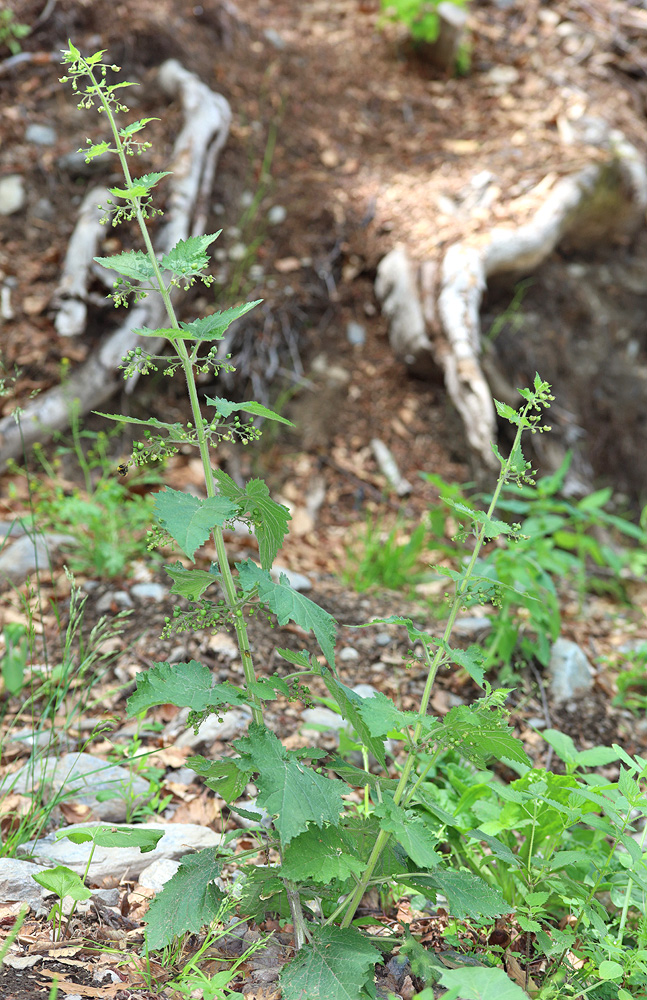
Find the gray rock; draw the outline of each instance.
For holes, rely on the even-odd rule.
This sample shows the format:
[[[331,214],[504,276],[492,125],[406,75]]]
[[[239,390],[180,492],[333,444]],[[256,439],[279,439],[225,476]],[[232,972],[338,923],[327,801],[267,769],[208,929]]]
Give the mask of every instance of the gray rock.
[[[357,650],[352,647],[347,646],[343,648],[338,655],[339,662],[350,662],[355,661],[359,659],[359,654]]]
[[[270,225],[280,225],[287,219],[287,211],[283,205],[274,205],[269,210],[267,214],[267,218]]]
[[[141,886],[151,889],[157,893],[163,888],[164,884],[170,880],[176,873],[180,865],[179,861],[168,858],[156,860],[145,868],[138,877],[138,881]]]
[[[474,638],[481,634],[486,634],[490,632],[492,628],[492,622],[488,617],[482,616],[457,618],[455,625],[456,632],[469,638]]]
[[[137,848],[110,848],[96,847],[89,871],[89,880],[98,881],[109,875],[121,879],[127,872],[130,877],[136,877],[155,861],[165,859],[179,859],[192,850],[218,846],[223,837],[208,828],[195,824],[184,824],[176,823],[166,824],[152,823],[143,827],[131,824],[123,824],[124,828],[161,830],[164,834],[155,849],[145,854]],[[91,843],[74,844],[68,838],[56,841],[54,832],[45,837],[23,844],[18,849],[18,853],[33,855],[37,862],[47,865],[65,865],[80,874],[84,872],[90,855]],[[79,824],[65,828],[67,832],[97,824]]]
[[[146,600],[150,599],[159,602],[163,600],[167,595],[168,591],[163,585],[155,582],[135,583],[131,588],[131,595],[139,600]]]
[[[286,43],[282,36],[273,28],[267,28],[263,34],[266,39],[273,47],[279,51],[285,50]]]
[[[37,567],[44,568],[49,567],[52,561],[53,554],[61,544],[77,544],[77,540],[72,536],[61,534],[50,533],[37,535],[25,534],[0,552],[0,582],[4,579],[17,586],[23,583],[29,574],[35,571]]]
[[[24,181],[21,175],[13,174],[0,178],[0,215],[8,216],[16,213],[24,207],[26,199]]]
[[[97,611],[102,614],[110,610],[113,604],[121,608],[133,608],[133,602],[129,594],[126,591],[120,590],[118,591],[108,591],[97,601],[96,606]]]
[[[18,902],[26,903],[39,916],[46,915],[49,908],[44,903],[45,890],[30,877],[45,870],[45,866],[13,858],[0,858],[0,899],[3,903]]]
[[[25,137],[27,141],[42,146],[50,146],[56,143],[57,137],[55,129],[49,125],[37,123],[30,123],[25,130]]]
[[[575,642],[560,638],[552,645],[550,661],[548,669],[550,680],[550,694],[555,702],[561,704],[580,697],[590,691],[593,685],[594,671],[582,649]]]
[[[50,757],[29,762],[5,780],[3,787],[8,785],[16,793],[29,794],[35,787],[46,783],[50,785],[54,793],[63,792],[66,798],[72,799],[90,807],[94,813],[107,822],[121,822],[126,818],[128,806],[144,801],[149,793],[149,782],[118,765],[108,764],[86,753],[64,754],[59,758]],[[114,797],[99,802],[98,795],[113,792]]]
[[[196,735],[193,728],[187,729],[183,732],[189,713],[189,709],[182,709],[178,714],[164,729],[164,735],[175,741],[176,747],[189,747],[193,749],[201,745],[209,745],[218,740],[230,740],[241,735],[247,728],[251,719],[251,713],[242,707],[223,712],[220,718],[216,715],[210,716],[201,724]]]
[[[366,337],[366,328],[359,323],[352,321],[347,324],[346,333],[347,339],[350,344],[354,346],[361,346],[365,343]]]
[[[291,588],[300,592],[305,592],[312,589],[312,583],[308,578],[301,574],[279,565],[274,565],[270,570],[270,574],[277,583],[282,575],[286,577]]]
[[[302,712],[303,728],[311,728],[338,731],[346,728],[347,723],[341,715],[323,706],[317,706],[310,709],[306,709]]]
[[[392,636],[386,632],[378,632],[375,637],[375,643],[379,646],[384,647],[390,644],[392,640]]]
[[[378,690],[371,684],[362,683],[353,687],[353,692],[362,698],[371,698],[378,694]]]

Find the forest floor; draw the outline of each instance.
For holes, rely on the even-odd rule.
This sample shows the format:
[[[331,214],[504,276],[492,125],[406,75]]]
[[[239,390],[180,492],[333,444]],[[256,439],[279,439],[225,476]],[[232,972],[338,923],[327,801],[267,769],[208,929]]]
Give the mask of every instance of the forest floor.
[[[534,212],[551,182],[587,162],[595,152],[563,144],[561,125],[586,115],[603,117],[644,152],[647,147],[647,12],[642,5],[608,0],[471,4],[472,66],[465,77],[446,79],[409,53],[397,28],[377,29],[378,4],[367,0],[244,0],[191,6],[177,0],[123,0],[109,10],[91,0],[59,0],[45,9],[41,0],[23,0],[8,7],[36,30],[21,43],[34,60],[0,67],[0,175],[19,174],[28,194],[23,212],[0,219],[0,284],[5,289],[0,350],[6,373],[19,372],[2,403],[3,416],[58,383],[65,372],[84,361],[116,322],[111,311],[96,305],[83,338],[60,338],[53,327],[52,299],[79,204],[90,181],[64,158],[100,134],[101,121],[77,110],[71,95],[58,82],[60,66],[39,54],[59,52],[70,38],[84,54],[104,47],[124,78],[142,83],[130,102],[138,117],[156,117],[149,130],[153,146],[142,169],[165,169],[180,113],[161,96],[155,84],[155,69],[165,58],[176,58],[232,104],[233,125],[217,171],[210,232],[223,229],[216,272],[228,295],[263,300],[233,345],[239,373],[228,389],[242,398],[280,399],[297,430],[267,437],[257,456],[226,451],[224,461],[244,477],[261,474],[293,512],[293,527],[280,561],[313,581],[311,596],[340,621],[340,641],[360,654],[344,672],[346,683],[370,682],[408,707],[416,705],[424,679],[405,669],[406,637],[390,626],[388,646],[378,653],[369,632],[350,629],[375,617],[409,613],[430,625],[440,612],[414,594],[355,593],[339,581],[349,557],[346,550],[371,515],[381,518],[387,531],[401,518],[403,539],[438,501],[438,489],[418,473],[433,473],[449,483],[466,483],[478,475],[438,372],[427,381],[413,379],[392,356],[373,290],[377,262],[400,241],[417,260],[437,260],[451,242],[498,224],[520,224]],[[646,752],[647,732],[625,709],[613,707],[619,648],[628,640],[646,639],[647,587],[634,580],[628,605],[609,596],[562,594],[562,635],[579,643],[596,667],[595,687],[575,712],[545,703],[535,668],[520,672],[512,719],[534,760],[545,762],[546,746],[526,721],[538,716],[572,736],[579,748],[617,741],[631,754]],[[142,666],[170,655],[160,635],[169,606],[136,603],[113,650],[118,654],[95,692],[117,729],[125,720],[124,686]],[[136,399],[114,402],[163,419],[184,419],[184,399],[176,387],[152,381],[139,387]],[[277,645],[303,646],[303,636],[282,629],[278,637],[258,618],[251,634],[257,660],[271,667]],[[370,442],[377,437],[387,445],[412,488],[405,500],[394,496],[376,463]],[[108,581],[87,573],[76,580],[90,591],[83,628],[97,623],[99,599],[130,588],[132,577]],[[0,520],[8,521],[27,510],[26,480],[11,470],[1,476]],[[207,794],[196,786],[174,811],[173,821],[220,823]],[[58,564],[41,578],[41,606],[65,606],[70,584]],[[442,715],[456,697],[468,700],[473,693],[466,679],[448,674],[440,679],[432,707]],[[62,980],[83,996],[142,996],[142,980],[125,980],[121,992],[103,993],[67,967]],[[179,489],[199,484],[193,460],[181,454],[168,465],[167,483]],[[202,636],[183,640],[183,653],[226,668],[228,662]],[[294,707],[277,703],[271,722],[285,740],[298,731],[301,717]],[[471,179],[485,170],[495,179],[488,207],[473,207]],[[3,623],[24,620],[24,601],[8,589],[0,597]],[[56,131],[53,145],[39,146],[24,135],[30,123],[48,124]],[[256,246],[252,269],[241,270],[230,250],[240,243]],[[69,453],[58,472],[70,490],[81,481],[78,467]],[[9,982],[11,1000],[28,1000],[40,980]],[[60,627],[53,613],[43,615],[43,632],[55,646]],[[112,439],[114,468],[128,457],[128,441]],[[187,320],[210,303],[203,292],[187,303]],[[0,762],[7,772],[25,762],[14,747]],[[516,386],[530,383],[535,367],[509,373]],[[119,232],[106,234],[105,254],[119,251]],[[281,205],[285,220],[272,226],[266,213]],[[349,323],[362,328],[362,343],[351,343]],[[245,209],[260,190],[259,209],[252,217]],[[108,747],[103,736],[91,748],[99,757]],[[83,426],[96,432],[102,425],[90,416]],[[38,937],[43,930],[34,919],[26,930]]]

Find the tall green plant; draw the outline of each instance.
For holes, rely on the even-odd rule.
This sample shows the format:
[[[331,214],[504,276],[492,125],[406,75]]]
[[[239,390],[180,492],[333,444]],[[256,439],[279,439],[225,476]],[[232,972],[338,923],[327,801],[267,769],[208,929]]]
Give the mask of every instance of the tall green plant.
[[[438,819],[429,805],[427,777],[450,749],[482,769],[491,758],[505,760],[525,772],[531,762],[508,726],[504,690],[492,691],[485,682],[481,650],[455,650],[449,642],[457,615],[472,588],[472,575],[484,540],[515,534],[517,529],[493,517],[504,483],[529,483],[530,471],[521,451],[522,434],[542,432],[541,416],[552,400],[549,387],[537,374],[532,388],[522,390],[520,411],[497,403],[498,412],[517,428],[509,458],[496,453],[502,470],[487,513],[474,510],[456,499],[450,502],[456,513],[470,517],[475,541],[471,557],[461,572],[444,571],[454,592],[444,633],[439,639],[398,615],[381,621],[405,626],[427,676],[418,709],[404,712],[383,694],[364,699],[341,681],[335,667],[336,623],[332,616],[269,572],[288,529],[289,511],[271,498],[266,483],[256,478],[241,487],[213,464],[212,449],[223,439],[256,440],[255,417],[289,422],[257,402],[233,403],[217,396],[199,401],[195,371],[220,371],[228,362],[218,359],[218,344],[229,325],[257,303],[247,303],[188,322],[179,321],[170,295],[173,288],[209,281],[207,250],[218,234],[187,238],[158,260],[147,229],[153,190],[166,174],[156,172],[133,179],[128,162],[147,119],[119,128],[115,116],[127,110],[117,96],[123,84],[109,84],[102,51],[85,59],[71,43],[63,58],[83,109],[98,105],[110,127],[111,139],[88,147],[88,159],[109,152],[118,155],[126,183],[114,189],[105,215],[114,223],[136,221],[145,249],[96,259],[118,275],[113,296],[117,304],[159,293],[164,301],[168,321],[161,330],[137,329],[141,339],[165,337],[172,355],[162,358],[138,346],[122,360],[125,378],[162,367],[168,375],[180,371],[186,382],[191,415],[186,425],[110,415],[113,419],[145,427],[151,438],[133,454],[135,463],[186,444],[196,447],[202,460],[206,495],[204,500],[169,488],[155,495],[156,533],[174,540],[191,564],[211,534],[218,559],[208,568],[187,567],[178,561],[165,567],[173,582],[172,593],[187,599],[188,610],[176,609],[164,631],[229,627],[235,631],[244,672],[244,686],[215,682],[209,667],[195,660],[182,663],[156,662],[139,680],[127,707],[131,716],[168,702],[189,708],[193,724],[229,705],[248,705],[252,718],[248,735],[233,742],[230,755],[211,760],[196,755],[187,762],[241,816],[258,816],[236,803],[253,781],[257,806],[271,818],[271,828],[259,834],[258,848],[234,856],[244,877],[235,886],[241,914],[261,920],[268,912],[292,919],[298,955],[282,972],[282,994],[285,1000],[357,1000],[374,996],[373,974],[381,953],[361,931],[356,912],[366,892],[373,887],[443,896],[451,913],[487,922],[510,910],[501,889],[467,867],[447,864],[439,850]],[[307,677],[320,677],[363,749],[364,769],[314,747],[287,750],[265,722],[264,703],[277,697],[298,698]],[[208,849],[187,857],[148,910],[148,948],[159,948],[186,931],[196,931],[218,914],[223,894],[215,883],[232,851]],[[313,634],[321,652],[278,650],[294,671],[267,676],[257,669],[249,642],[247,617],[261,607],[282,625],[291,620]],[[465,669],[486,692],[473,706],[455,706],[442,721],[427,713],[438,670],[453,663]],[[229,565],[222,531],[234,520],[245,521],[259,542],[259,559]],[[487,969],[514,1000],[524,995],[498,969]],[[357,787],[365,791],[361,809],[352,805]],[[268,863],[257,864],[261,847]]]

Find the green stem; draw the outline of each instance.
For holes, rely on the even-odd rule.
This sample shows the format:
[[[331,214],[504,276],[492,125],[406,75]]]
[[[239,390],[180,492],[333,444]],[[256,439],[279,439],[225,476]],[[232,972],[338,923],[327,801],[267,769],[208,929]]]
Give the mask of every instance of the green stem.
[[[419,719],[414,728],[411,741],[412,746],[402,771],[393,799],[395,806],[400,805],[403,800],[416,759],[416,749],[419,744],[437,672],[446,655],[446,650],[466,590],[485,539],[485,525],[480,523],[475,534],[476,540],[473,552],[454,597],[443,636],[443,640],[431,658],[428,645],[424,644],[425,658],[429,668],[418,715]],[[358,906],[373,875],[381,854],[390,840],[391,834],[381,829],[376,839],[364,872],[348,901],[347,908],[341,923],[341,928],[350,926]],[[492,499],[487,512],[487,517],[491,518],[497,504],[503,486],[509,476],[513,459],[517,452],[525,424],[524,419],[531,407],[530,403],[522,411],[514,442],[508,459],[502,467]]]
[[[235,582],[229,565],[222,528],[214,526],[213,534],[226,604],[233,616],[233,623],[241,656],[244,674],[250,697],[250,704],[253,720],[256,724],[263,725],[263,715],[262,704],[258,696],[252,693],[252,686],[256,678],[245,619],[239,607]],[[204,473],[207,496],[212,497],[217,494],[210,460],[209,448],[200,407],[192,362],[183,339],[169,337],[182,365],[186,380],[194,426]],[[179,331],[180,327],[173,305],[169,288],[165,283],[146,224],[140,201],[136,202],[136,219],[150,260],[154,270],[154,280],[163,301],[171,328]],[[94,85],[109,122],[127,187],[133,187],[126,155],[111,107],[93,74],[92,69],[88,65],[87,72]]]

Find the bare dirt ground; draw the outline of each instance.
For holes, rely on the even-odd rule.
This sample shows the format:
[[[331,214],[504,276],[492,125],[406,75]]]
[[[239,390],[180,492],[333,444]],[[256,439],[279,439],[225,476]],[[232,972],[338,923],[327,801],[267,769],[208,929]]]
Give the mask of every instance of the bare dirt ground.
[[[65,371],[84,360],[116,321],[112,312],[97,306],[82,339],[60,339],[53,328],[51,298],[88,179],[63,158],[102,133],[96,115],[78,112],[70,94],[59,85],[60,67],[44,56],[62,49],[69,37],[85,53],[104,47],[127,79],[142,83],[130,102],[136,115],[158,117],[149,130],[154,146],[142,169],[164,169],[180,115],[155,88],[155,69],[165,59],[173,56],[230,100],[235,120],[217,172],[210,232],[223,228],[220,244],[227,252],[240,240],[257,241],[256,273],[240,275],[229,256],[215,266],[224,286],[265,302],[240,329],[233,349],[239,372],[230,392],[273,401],[282,392],[291,398],[286,411],[298,426],[293,434],[270,439],[259,461],[274,490],[292,504],[295,528],[281,556],[285,564],[316,579],[314,596],[346,626],[406,609],[397,595],[357,597],[337,583],[351,531],[371,510],[417,523],[437,494],[417,473],[434,471],[448,481],[465,482],[475,474],[459,420],[449,404],[440,374],[427,381],[412,380],[391,355],[373,292],[374,271],[383,253],[402,240],[417,259],[436,259],[452,241],[498,224],[523,222],[539,204],[547,181],[579,168],[593,153],[563,146],[558,122],[586,114],[608,120],[644,153],[647,146],[647,9],[616,0],[471,4],[472,68],[465,78],[443,79],[409,53],[397,29],[376,30],[377,4],[367,0],[256,0],[188,5],[178,0],[130,0],[109,6],[92,0],[60,0],[47,6],[40,0],[9,4],[19,20],[37,26],[22,45],[33,61],[0,66],[0,174],[22,174],[28,196],[23,212],[0,219],[0,280],[11,303],[0,324],[0,349],[6,372],[20,371],[2,405],[3,415],[59,382]],[[599,664],[628,636],[644,636],[644,590],[637,585],[633,609],[592,598],[583,615],[564,607],[564,634],[583,644]],[[575,715],[553,713],[550,723],[569,732],[581,747],[617,740],[631,753],[645,752],[646,732],[609,705],[614,679],[601,668],[591,698]],[[394,631],[387,652],[378,656],[369,633],[341,629],[341,639],[360,651],[350,682],[368,681],[412,705],[422,682],[401,665],[407,643]],[[158,637],[168,608],[136,607],[122,641],[124,676],[169,653]],[[622,466],[633,470],[622,486],[636,499],[647,482],[640,436],[645,409],[637,382],[634,431],[618,425],[594,470],[604,473],[609,449],[623,454]],[[137,399],[114,402],[168,419],[184,413],[181,392],[159,382],[141,385]],[[375,435],[385,441],[414,490],[405,502],[391,499],[369,446]],[[560,310],[538,290],[534,310],[546,308],[551,337],[539,323],[537,348],[560,377]],[[523,720],[545,710],[530,674],[517,697],[515,723],[538,760],[543,752]],[[495,178],[496,196],[485,210],[461,211],[473,176],[487,169]],[[275,635],[259,623],[252,637],[259,661],[272,666],[275,646],[304,642],[301,636]],[[21,479],[4,474],[0,518],[8,520],[21,509]],[[645,290],[632,301],[637,366],[645,363]],[[27,141],[24,128],[34,121],[55,127],[56,144],[44,148]],[[637,267],[647,258],[643,233],[635,245],[612,248],[613,259]],[[464,682],[443,678],[434,708],[446,712],[449,694],[470,697]],[[520,386],[533,377],[536,358],[515,355],[511,377]],[[190,485],[194,470],[182,456],[169,468],[171,486]],[[274,722],[285,737],[299,726],[295,710],[278,705]],[[590,419],[606,429],[615,404],[603,395],[602,404],[589,406]],[[244,207],[261,185],[265,191],[258,214],[240,233]],[[195,805],[184,804],[175,819],[204,819],[204,798],[196,792]],[[7,986],[13,1000],[31,998],[37,986],[16,980]],[[198,637],[186,651],[227,669]],[[225,456],[244,475],[260,471],[247,454]],[[568,259],[555,254],[549,279],[558,290]],[[305,512],[314,486],[325,496],[314,521]],[[353,347],[346,334],[350,321],[365,328],[365,343]],[[285,222],[269,226],[266,211],[277,204],[286,208]],[[64,600],[65,581],[57,570],[47,587]],[[4,594],[0,613],[16,618],[15,595]],[[103,253],[118,252],[123,234],[109,232]],[[101,580],[88,605],[88,625],[96,618],[92,605],[109,586]],[[69,974],[83,996],[101,995],[82,979]],[[187,304],[187,319],[209,303],[204,295]],[[110,715],[124,714],[123,695],[115,695],[109,703]],[[575,310],[575,328],[581,332],[587,322],[586,309]],[[131,997],[132,978],[113,996]],[[115,449],[115,465],[124,458],[126,441]],[[111,179],[110,164],[98,178]]]

